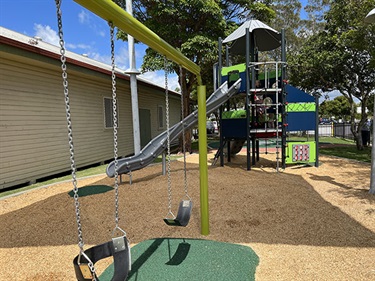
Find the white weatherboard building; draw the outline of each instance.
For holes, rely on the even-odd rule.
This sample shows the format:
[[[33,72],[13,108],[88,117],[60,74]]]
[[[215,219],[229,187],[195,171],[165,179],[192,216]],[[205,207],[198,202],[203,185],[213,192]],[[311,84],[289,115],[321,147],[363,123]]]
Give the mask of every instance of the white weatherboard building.
[[[70,170],[69,150],[59,47],[41,41],[0,27],[0,189],[31,182]],[[68,77],[76,164],[78,168],[107,161],[113,158],[112,97],[111,66],[95,61],[84,56],[66,52]],[[141,139],[141,146],[146,145],[151,139],[165,130],[165,89],[138,77],[138,92]],[[130,87],[129,76],[117,68],[118,126],[118,155],[122,157],[134,153]],[[180,95],[174,92],[170,92],[170,125],[174,124],[180,120]]]

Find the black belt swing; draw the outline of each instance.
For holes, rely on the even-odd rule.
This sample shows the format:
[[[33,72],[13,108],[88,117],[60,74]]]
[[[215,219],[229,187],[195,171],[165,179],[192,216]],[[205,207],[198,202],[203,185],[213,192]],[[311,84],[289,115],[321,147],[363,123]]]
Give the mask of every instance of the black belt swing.
[[[163,219],[165,223],[170,226],[186,226],[189,222],[191,215],[192,207],[193,205],[191,200],[182,200],[179,205],[177,216],[175,218],[172,212],[168,213],[167,217]],[[168,216],[173,216],[171,217]]]
[[[184,169],[185,198],[179,204],[177,216],[174,215],[172,211],[172,189],[171,185],[170,150],[170,144],[169,121],[169,106],[168,83],[167,64],[167,60],[164,56],[165,80],[165,85],[166,107],[166,116],[167,138],[167,165],[168,187],[168,213],[164,220],[165,223],[170,226],[182,226],[184,227],[188,225],[191,215],[193,204],[192,200],[188,194],[187,186],[186,163],[185,135],[185,127],[183,123],[183,127],[182,132],[183,145]],[[183,111],[184,107],[183,96],[181,93],[181,119],[184,119]],[[181,69],[179,73],[182,73]]]
[[[84,245],[82,233],[80,214],[80,208],[76,175],[76,167],[74,157],[74,152],[72,127],[69,98],[68,83],[66,67],[65,46],[63,35],[62,24],[61,1],[55,0],[56,4],[60,42],[61,63],[65,101],[66,115],[68,128],[68,132],[70,152],[70,156],[73,184],[76,218],[78,230],[78,245],[80,249],[80,253],[73,260],[74,268],[77,280],[80,281],[99,280],[95,270],[95,263],[102,259],[112,256],[114,261],[114,273],[111,281],[125,281],[131,268],[131,262],[129,242],[126,236],[126,232],[119,227],[118,204],[118,181],[117,140],[117,106],[116,87],[115,74],[114,51],[114,27],[110,22],[112,63],[112,88],[113,110],[114,149],[115,167],[115,227],[112,233],[112,240],[108,242],[84,250]],[[121,232],[121,236],[113,237],[117,232]]]
[[[86,250],[82,253],[74,258],[73,262],[76,276],[77,280],[82,281],[90,281],[94,279],[92,278],[99,279],[94,271],[90,266],[95,264],[99,260],[112,256],[113,258],[114,269],[114,273],[113,277],[110,281],[122,281],[126,280],[131,265],[130,262],[130,250],[128,242],[126,235],[114,238],[110,241],[90,248]]]

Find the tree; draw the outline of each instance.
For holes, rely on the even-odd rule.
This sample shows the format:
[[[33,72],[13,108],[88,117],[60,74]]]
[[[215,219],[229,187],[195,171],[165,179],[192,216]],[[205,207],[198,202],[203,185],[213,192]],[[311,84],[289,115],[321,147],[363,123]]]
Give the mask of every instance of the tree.
[[[343,96],[339,96],[332,100],[333,101],[327,100],[325,101],[320,104],[319,109],[319,115],[322,117],[330,118],[333,116],[337,119],[349,120],[350,118],[350,105],[346,98]]]
[[[375,90],[375,47],[375,27],[370,25],[364,25],[363,20],[366,15],[367,11],[371,10],[373,4],[373,0],[360,0],[356,1],[346,0],[336,0],[331,3],[330,9],[325,15],[326,24],[324,30],[310,37],[301,49],[297,56],[293,57],[293,64],[298,65],[298,67],[291,68],[291,82],[309,92],[324,92],[332,90],[337,90],[348,100],[350,107],[351,130],[355,138],[358,149],[363,149],[360,131],[367,117],[365,110],[371,93]],[[355,123],[356,109],[355,98],[359,99],[361,103],[361,119],[356,129]]]
[[[292,55],[298,49],[302,43],[301,41],[302,37],[298,35],[302,26],[302,22],[300,16],[302,6],[299,0],[278,0],[273,2],[272,8],[276,11],[276,18],[271,22],[272,26],[276,26],[279,29],[281,25],[285,30],[285,35],[288,41],[287,50],[287,54]]]
[[[330,0],[308,0],[307,4],[304,8],[307,14],[307,19],[302,20],[303,24],[303,28],[305,33],[304,36],[307,38],[312,35],[316,34],[323,30],[325,25],[324,14],[325,11],[329,10],[330,2]]]

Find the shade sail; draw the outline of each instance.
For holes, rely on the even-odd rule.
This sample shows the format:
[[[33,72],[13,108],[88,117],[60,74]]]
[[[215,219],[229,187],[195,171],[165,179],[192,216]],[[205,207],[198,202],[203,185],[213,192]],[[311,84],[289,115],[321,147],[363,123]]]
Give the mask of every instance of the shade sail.
[[[281,44],[281,34],[277,31],[260,21],[252,19],[245,22],[231,34],[223,40],[223,43],[228,43],[233,41],[230,49],[232,54],[245,54],[246,46],[246,29],[248,28],[250,33],[254,34],[255,43],[255,47],[260,51],[269,51],[278,48]]]
[[[375,8],[371,10],[367,15],[365,19],[365,22],[370,23],[375,23]]]

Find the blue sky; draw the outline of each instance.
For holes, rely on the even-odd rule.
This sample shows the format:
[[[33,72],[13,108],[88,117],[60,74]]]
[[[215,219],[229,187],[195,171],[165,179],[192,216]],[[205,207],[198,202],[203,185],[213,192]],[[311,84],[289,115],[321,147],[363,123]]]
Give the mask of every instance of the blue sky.
[[[111,60],[110,50],[109,27],[107,22],[76,3],[72,0],[62,0],[62,10],[64,38],[67,49],[78,54],[86,54],[91,58],[104,63],[110,64]],[[55,1],[51,0],[0,0],[0,26],[4,27],[31,37],[38,36],[45,42],[58,45],[57,22]],[[115,42],[116,61],[116,65],[121,69],[125,70],[129,68],[128,49],[127,42],[119,41]],[[164,86],[164,71],[159,71],[142,74],[143,77],[159,85]],[[144,44],[136,44],[135,48],[136,52],[136,66],[139,70],[146,47]],[[176,89],[178,85],[176,74],[170,74],[168,84],[170,89]],[[308,0],[301,0],[303,4]],[[168,37],[163,39],[168,42]]]

